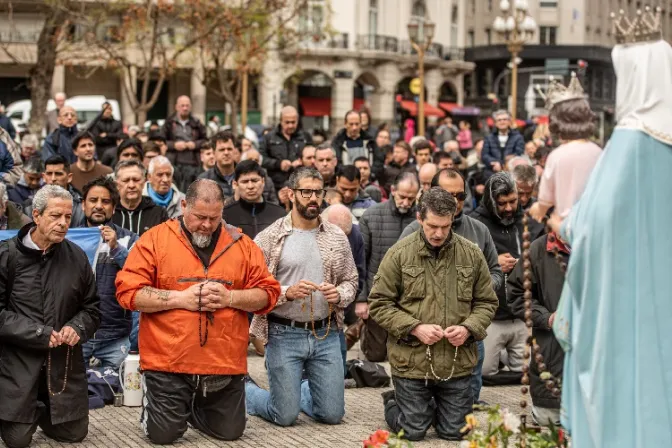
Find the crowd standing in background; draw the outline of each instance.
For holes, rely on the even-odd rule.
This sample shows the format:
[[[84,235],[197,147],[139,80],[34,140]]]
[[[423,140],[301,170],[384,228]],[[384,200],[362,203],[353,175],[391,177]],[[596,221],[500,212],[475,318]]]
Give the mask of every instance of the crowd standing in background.
[[[449,116],[430,128],[430,137],[415,135],[415,121],[409,118],[396,141],[387,123],[378,123],[368,110],[347,112],[341,129],[331,137],[319,129],[303,129],[297,108],[283,106],[276,127],[266,129],[257,143],[222,128],[216,115],[204,124],[191,114],[191,98],[181,95],[165,124],[126,128],[113,117],[109,102],[85,129],[79,129],[77,113],[59,92],[54,98],[58,108],[48,114],[46,139],[29,134],[18,136],[5,116],[0,118],[0,230],[20,230],[14,246],[0,245],[0,263],[5,273],[12,253],[21,253],[12,299],[0,306],[0,342],[12,348],[1,362],[19,365],[31,350],[53,348],[53,369],[62,371],[68,353],[77,362],[62,398],[51,396],[37,358],[31,358],[30,372],[38,399],[17,388],[14,400],[4,400],[6,378],[0,375],[0,434],[9,447],[27,446],[38,424],[54,440],[74,442],[85,438],[88,418],[81,394],[86,384],[84,368],[118,370],[128,353],[140,352],[144,378],[143,431],[153,443],[170,443],[184,435],[188,424],[212,437],[229,441],[242,436],[247,412],[284,427],[293,424],[301,411],[324,424],[340,424],[345,414],[343,378],[347,377],[346,352],[358,341],[367,362],[390,362],[395,390],[384,395],[385,419],[393,431],[403,430],[408,440],[421,440],[434,421],[439,437],[459,441],[465,415],[479,402],[481,386],[521,382],[525,336],[522,215],[528,210],[539,220],[554,207],[569,208],[585,185],[577,180],[575,192],[564,194],[561,185],[579,157],[583,180],[602,151],[584,135],[566,135],[553,124],[569,113],[557,110],[550,129],[565,144],[555,151],[547,128],[535,122],[534,131],[518,132],[507,111],[494,112],[494,128],[484,133],[471,122]],[[553,375],[562,376],[562,353],[549,329],[557,306],[564,276],[554,259],[554,248],[567,260],[571,251],[556,233],[547,234],[542,224],[530,223],[533,303],[546,311],[534,316],[535,333]],[[55,318],[21,316],[10,305],[24,296],[30,283],[39,281],[45,298],[53,295],[48,282],[60,285],[76,274],[82,296],[54,299]],[[95,275],[74,246],[63,238],[68,228],[98,228],[101,235]],[[533,417],[541,424],[559,424],[558,402],[532,372]],[[271,388],[264,390],[247,374],[245,358],[250,342],[258,356],[265,356]],[[32,268],[41,251],[48,255],[45,275]],[[76,406],[66,418],[58,406],[67,396]],[[51,414],[34,411],[50,403]]]

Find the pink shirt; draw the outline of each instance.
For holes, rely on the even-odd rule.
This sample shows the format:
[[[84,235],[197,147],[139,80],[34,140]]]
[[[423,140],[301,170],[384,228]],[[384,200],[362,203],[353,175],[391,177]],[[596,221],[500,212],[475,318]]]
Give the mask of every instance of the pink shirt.
[[[460,130],[457,136],[457,140],[459,144],[459,149],[470,149],[473,147],[472,136],[470,129],[464,129]]]
[[[568,212],[574,204],[580,199],[590,175],[602,153],[602,149],[593,142],[577,140],[563,144],[549,154],[541,180],[538,199],[540,204],[546,206],[555,206],[555,212],[562,216]]]

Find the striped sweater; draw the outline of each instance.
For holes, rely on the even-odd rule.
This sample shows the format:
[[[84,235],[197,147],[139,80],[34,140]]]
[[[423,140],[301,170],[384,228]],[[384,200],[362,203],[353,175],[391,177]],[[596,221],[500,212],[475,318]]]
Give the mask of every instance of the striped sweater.
[[[343,328],[344,310],[355,298],[358,281],[358,274],[347,237],[340,228],[335,225],[320,220],[317,242],[323,265],[323,274],[324,282],[335,285],[340,295],[340,301],[335,307],[337,321],[339,328]],[[286,237],[293,231],[291,213],[276,221],[263,231],[257,235],[254,241],[261,249],[264,255],[266,263],[271,274],[276,275]],[[268,323],[266,315],[255,315],[250,328],[250,334],[266,343],[268,339]],[[287,287],[283,286],[276,307],[281,305],[287,301],[285,295]]]

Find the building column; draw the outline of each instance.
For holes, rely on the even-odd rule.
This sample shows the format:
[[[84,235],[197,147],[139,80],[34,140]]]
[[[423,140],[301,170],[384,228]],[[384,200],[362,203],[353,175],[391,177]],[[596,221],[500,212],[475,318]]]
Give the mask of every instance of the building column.
[[[137,68],[133,66],[128,70],[123,70],[122,77],[120,78],[121,90],[121,97],[120,106],[122,118],[122,124],[128,126],[136,124],[137,117],[133,109],[133,104],[128,96],[129,91],[126,86],[130,86],[130,92],[135,92],[137,84]]]
[[[465,93],[464,80],[464,74],[460,74],[455,77],[454,85],[455,85],[457,99],[457,103],[462,106],[464,105],[465,96],[464,91]]]
[[[279,121],[280,110],[284,106],[283,99],[289,105],[296,105],[297,98],[295,97],[293,103],[286,98],[282,98],[282,94],[285,79],[289,76],[283,67],[277,54],[272,52],[264,62],[263,70],[260,75],[261,88],[259,88],[261,115],[262,123],[268,126],[275,126]]]
[[[206,101],[207,89],[203,82],[204,77],[202,68],[198,62],[192,70],[190,77],[190,96],[192,104],[192,115],[203,123],[206,123]]]
[[[437,69],[431,69],[425,73],[425,84],[426,96],[425,101],[433,106],[438,107],[438,103],[440,95],[441,88],[443,81],[441,71]],[[429,124],[436,124],[438,117],[428,116],[425,114]]]
[[[52,98],[56,93],[65,92],[65,67],[62,65],[55,65],[54,70],[51,88],[51,94]]]
[[[332,86],[332,97],[331,110],[330,129],[333,135],[343,126],[343,122],[345,115],[348,111],[352,110],[354,93],[353,90],[353,79],[334,79]]]
[[[378,80],[380,86],[375,90],[371,96],[371,109],[373,124],[377,125],[384,122],[389,125],[393,125],[395,120],[395,95],[397,80],[399,76],[398,70],[394,64],[385,64],[380,66],[376,69],[376,73]]]

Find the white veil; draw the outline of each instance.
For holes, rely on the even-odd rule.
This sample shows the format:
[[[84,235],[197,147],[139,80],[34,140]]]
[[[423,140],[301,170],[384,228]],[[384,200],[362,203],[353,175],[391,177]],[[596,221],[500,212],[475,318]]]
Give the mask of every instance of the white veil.
[[[616,107],[616,115],[618,127],[636,128],[644,132],[668,145],[672,145],[672,47],[666,42],[661,40],[656,42],[624,45],[617,45],[612,52],[612,58],[617,78]]]

